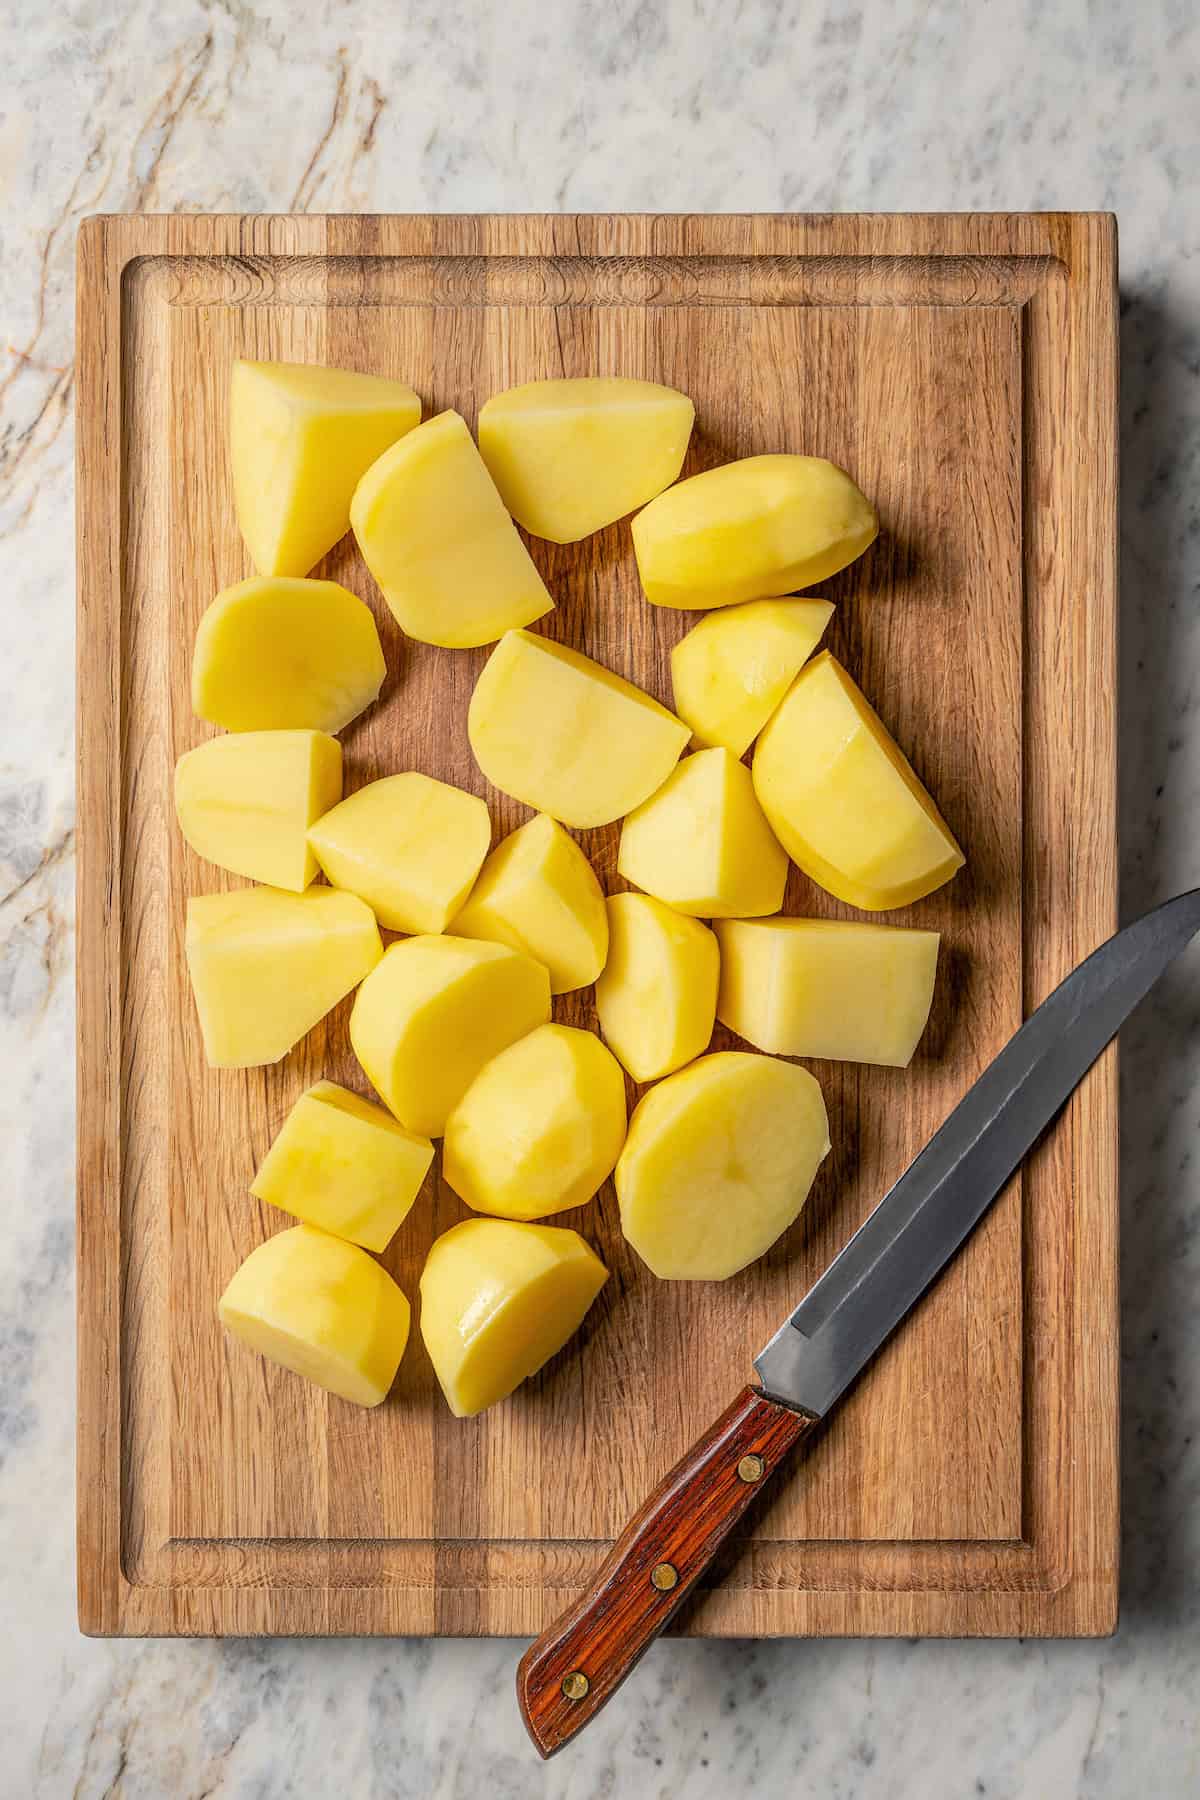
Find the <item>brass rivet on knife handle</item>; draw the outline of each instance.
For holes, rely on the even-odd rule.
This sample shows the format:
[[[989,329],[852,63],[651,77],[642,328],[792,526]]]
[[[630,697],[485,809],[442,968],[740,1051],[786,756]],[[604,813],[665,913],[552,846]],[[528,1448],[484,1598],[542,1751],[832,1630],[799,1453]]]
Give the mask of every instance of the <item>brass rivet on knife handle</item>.
[[[763,1458],[756,1454],[749,1454],[741,1458],[737,1466],[737,1472],[740,1479],[746,1483],[754,1483],[761,1479],[765,1469],[765,1463]]]
[[[577,1701],[585,1698],[589,1690],[590,1684],[586,1675],[581,1670],[576,1670],[567,1675],[562,1681],[562,1692],[567,1699]]]
[[[656,1565],[652,1571],[650,1579],[655,1588],[664,1592],[669,1591],[675,1587],[679,1579],[677,1569],[667,1560]]]

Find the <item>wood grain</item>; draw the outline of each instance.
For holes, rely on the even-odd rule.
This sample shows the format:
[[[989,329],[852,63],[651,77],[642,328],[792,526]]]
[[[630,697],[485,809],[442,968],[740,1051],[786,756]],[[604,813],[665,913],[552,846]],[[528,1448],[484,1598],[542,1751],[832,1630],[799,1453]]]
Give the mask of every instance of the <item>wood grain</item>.
[[[892,217],[104,218],[86,222],[79,241],[80,1619],[91,1632],[537,1632],[592,1578],[628,1515],[722,1405],[756,1350],[1023,1017],[1115,924],[1115,232],[1101,215]],[[884,529],[872,551],[822,590],[838,604],[831,637],[936,796],[969,859],[962,877],[902,915],[945,934],[939,994],[929,1035],[909,1072],[818,1063],[836,1144],[803,1217],[762,1262],[726,1284],[658,1284],[622,1243],[611,1188],[578,1221],[614,1273],[580,1336],[511,1402],[474,1422],[451,1419],[416,1342],[389,1404],[370,1415],[320,1394],[223,1340],[214,1298],[247,1250],[284,1222],[248,1195],[250,1174],[298,1091],[322,1074],[363,1088],[339,1010],[274,1069],[216,1073],[205,1068],[180,953],[185,896],[223,884],[179,839],[169,809],[173,760],[207,733],[190,715],[187,675],[195,623],[217,588],[250,572],[234,521],[223,442],[229,364],[244,354],[321,361],[403,376],[431,410],[455,404],[471,422],[489,392],[542,374],[616,372],[669,381],[693,394],[699,415],[687,472],[760,449],[819,451],[846,465],[878,504]],[[1110,1051],[955,1265],[820,1436],[800,1481],[780,1481],[719,1587],[688,1603],[675,1627],[695,1632],[1070,1633],[1111,1629],[1116,1593],[1116,1065]],[[498,834],[526,815],[480,780],[465,739],[465,705],[485,652],[441,651],[403,640],[347,541],[321,565],[375,607],[390,667],[382,701],[346,733],[347,786],[418,766],[486,795]],[[690,621],[641,599],[625,523],[570,549],[530,544],[559,608],[541,625],[670,700],[668,651]],[[435,1170],[385,1260],[410,1295],[431,1236],[464,1215]],[[793,872],[789,911],[849,916]],[[617,829],[580,835],[612,890]],[[557,1002],[556,1017],[593,1024],[587,993]]]

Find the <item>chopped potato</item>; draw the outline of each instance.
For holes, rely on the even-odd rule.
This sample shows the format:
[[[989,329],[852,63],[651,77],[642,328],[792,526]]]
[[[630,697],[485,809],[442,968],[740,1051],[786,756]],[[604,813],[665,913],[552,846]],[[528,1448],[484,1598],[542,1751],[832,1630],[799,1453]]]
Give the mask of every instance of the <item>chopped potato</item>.
[[[482,1068],[448,1119],[445,1132],[444,1175],[451,1187],[476,1211],[527,1221],[586,1203],[610,1175],[624,1140],[627,1122],[624,1075],[615,1058],[592,1032],[547,1023],[502,1051]]]
[[[183,754],[176,764],[174,790],[176,813],[183,836],[197,854],[235,874],[282,889],[302,892],[317,875],[317,862],[307,842],[307,827],[342,798],[342,751],[337,739],[316,730],[242,732],[214,738]]]
[[[826,1110],[819,1086],[811,1074],[793,1064],[757,1054],[726,1052],[703,1057],[649,1089],[635,1110],[615,1175],[623,1233],[654,1274],[669,1280],[720,1280],[733,1275],[763,1254],[801,1212],[819,1164],[830,1148]]]
[[[638,1083],[654,1080],[682,1066],[707,1048],[713,1030],[718,990],[719,952],[714,933],[696,919],[686,918],[657,899],[642,894],[621,894],[608,898],[609,957],[595,988],[597,1014],[604,1037],[621,1063]]]
[[[761,599],[713,612],[701,620],[672,650],[672,679],[676,712],[692,727],[693,741],[699,747],[722,746],[740,759],[771,716],[804,663],[815,649],[834,610],[831,604],[818,598]]]
[[[547,814],[539,814],[505,838],[487,858],[466,903],[449,926],[455,935],[501,942],[526,953],[547,966],[554,996],[593,983],[604,965],[608,948],[608,923],[603,892],[587,858],[571,836]]]
[[[565,1228],[481,1218],[465,1221],[441,1235],[432,1245],[420,1282],[421,1301],[420,1326],[423,1340],[451,1411],[458,1417],[472,1416],[509,1396],[519,1384],[536,1372],[574,1335],[609,1274],[602,1262],[576,1232]]]
[[[787,876],[787,856],[771,830],[755,795],[750,771],[724,748],[712,748],[685,757],[655,794],[625,820],[621,835],[617,870],[623,877],[683,913],[702,918],[743,917],[773,913],[781,907]]]
[[[492,833],[487,806],[479,797],[418,772],[406,772],[369,783],[326,813],[309,831],[309,842],[330,884],[357,894],[370,905],[386,929],[409,933],[441,933],[461,907],[486,856]]]
[[[328,1233],[377,1252],[383,1251],[414,1203],[434,1156],[431,1140],[406,1131],[385,1109],[330,1081],[320,1081],[298,1098],[257,1172],[250,1190],[255,1196]]]

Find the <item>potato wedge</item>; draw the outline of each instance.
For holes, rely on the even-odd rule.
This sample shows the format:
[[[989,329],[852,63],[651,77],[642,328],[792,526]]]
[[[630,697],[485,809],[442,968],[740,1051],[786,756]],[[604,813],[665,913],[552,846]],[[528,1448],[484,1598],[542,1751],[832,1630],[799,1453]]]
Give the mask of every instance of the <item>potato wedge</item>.
[[[342,798],[342,748],[336,739],[322,732],[297,730],[235,733],[211,739],[182,755],[176,764],[174,788],[176,815],[184,838],[196,853],[232,873],[282,889],[301,893],[313,880],[319,867],[306,838],[308,827]]]
[[[604,966],[608,948],[608,923],[603,891],[586,856],[563,827],[543,812],[507,836],[487,858],[465,904],[449,926],[454,935],[504,943],[527,954],[547,967],[554,996],[592,983]]]
[[[740,759],[782,700],[800,668],[817,647],[834,607],[822,599],[789,598],[752,601],[708,614],[673,648],[671,661],[675,710],[691,727],[696,747],[722,746]]]
[[[492,836],[487,804],[477,796],[413,770],[371,782],[328,811],[312,827],[307,838],[330,884],[364,898],[386,929],[413,934],[442,932],[463,904],[485,859]]]
[[[696,919],[686,918],[654,897],[638,894],[619,894],[608,898],[609,957],[596,986],[596,1005],[601,1031],[617,1058],[638,1083],[655,1080],[682,1066],[707,1048],[714,1025],[719,973],[719,949],[713,933]]]
[[[724,748],[712,748],[684,757],[657,792],[626,818],[622,828],[617,865],[620,875],[683,913],[702,918],[746,917],[773,913],[781,907],[787,876],[787,856],[771,830],[755,795],[750,771]]]

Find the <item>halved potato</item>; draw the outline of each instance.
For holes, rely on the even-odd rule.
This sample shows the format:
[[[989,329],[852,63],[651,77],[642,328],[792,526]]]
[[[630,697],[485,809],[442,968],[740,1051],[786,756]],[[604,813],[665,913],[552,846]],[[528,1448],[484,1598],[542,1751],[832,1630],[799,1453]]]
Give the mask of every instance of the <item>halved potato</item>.
[[[491,835],[490,817],[483,799],[413,770],[371,782],[325,813],[310,830],[308,840],[330,884],[354,893],[370,904],[384,928],[407,933],[440,933],[463,905],[487,853]]]
[[[464,906],[451,923],[452,934],[504,943],[526,952],[549,969],[552,994],[560,994],[590,984],[603,968],[608,948],[608,923],[603,892],[589,861],[571,836],[547,814],[539,814],[505,838],[487,858]]]
[[[828,651],[808,663],[760,737],[753,761],[754,788],[773,830],[795,862],[812,879],[842,901],[869,911],[899,907],[921,898],[946,882],[964,864],[964,856],[924,787],[858,687]]]
[[[751,601],[706,615],[673,649],[671,661],[675,710],[692,728],[694,742],[698,747],[723,746],[739,759],[774,712],[801,667],[816,648],[833,611],[832,604],[820,599],[790,598]]]
[[[776,454],[750,457],[703,472],[666,490],[635,517],[631,530],[644,591],[651,602],[680,609],[709,609],[791,592],[824,581],[856,559],[876,537],[879,525],[874,509],[844,470],[820,457]]]
[[[310,729],[333,733],[342,729],[377,698],[387,670],[374,618],[366,604],[336,582],[263,576],[241,582],[220,592],[203,614],[196,635],[192,668],[192,705],[196,715],[232,732],[280,729]]]
[[[250,1190],[255,1196],[328,1233],[377,1252],[384,1250],[416,1199],[434,1155],[431,1140],[408,1132],[383,1108],[330,1081],[320,1081],[298,1098],[257,1171]]]
[[[358,545],[397,622],[410,637],[445,647],[471,647],[494,641],[508,628],[525,625],[554,609],[552,599],[515,528],[461,416],[447,410],[417,427],[389,449],[363,476],[352,499],[351,518]]]
[[[337,739],[322,732],[297,730],[236,733],[214,738],[183,754],[176,764],[174,790],[176,813],[183,836],[194,851],[226,870],[278,888],[301,892],[315,878],[318,863],[307,842],[307,827],[342,798],[342,751]]]
[[[535,380],[499,393],[486,402],[479,414],[479,448],[508,510],[529,533],[560,544],[575,543],[646,503],[677,478],[688,446],[695,408],[686,394],[654,382],[610,376]]]
[[[782,904],[787,875],[787,856],[771,830],[755,795],[750,771],[724,748],[712,748],[684,757],[660,789],[629,816],[622,825],[617,870],[627,880],[688,915],[706,918],[743,917],[774,913]]]
[[[276,1063],[374,968],[384,953],[372,910],[355,896],[315,885],[298,894],[262,886],[190,898],[188,902],[185,949],[208,1064],[222,1069]]]
[[[251,1252],[228,1283],[217,1307],[221,1323],[239,1340],[271,1360],[345,1400],[368,1408],[385,1400],[407,1345],[411,1313],[407,1298],[388,1273],[362,1249],[303,1224],[277,1234]]]
[[[610,1175],[624,1140],[627,1123],[624,1074],[615,1058],[592,1032],[547,1023],[502,1051],[481,1069],[446,1123],[443,1170],[448,1184],[476,1211],[527,1221],[586,1203]]]
[[[350,1019],[350,1041],[367,1075],[396,1117],[411,1131],[432,1137],[442,1135],[447,1119],[485,1063],[510,1044],[547,1021],[550,1014],[549,976],[543,966],[520,952],[499,944],[424,934],[393,944],[358,994]]]
[[[492,653],[475,686],[468,713],[468,736],[478,765],[489,781],[502,791],[568,825],[580,829],[608,823],[632,810],[660,786],[678,759],[689,735],[687,726],[641,690],[579,652],[521,629],[507,632]]]
[[[314,365],[237,360],[233,368],[230,391],[230,441],[234,494],[239,526],[255,566],[261,575],[305,576],[349,529],[351,499],[360,477],[390,445],[419,423],[421,400],[407,384],[373,375]]]
[[[638,1083],[654,1080],[690,1061],[707,1047],[714,1025],[719,973],[719,950],[714,934],[696,919],[687,918],[653,897],[637,894],[619,894],[608,898],[609,957],[596,986],[596,1012],[605,1038],[620,1061]]]
[[[725,1052],[703,1057],[651,1088],[635,1109],[615,1175],[623,1232],[654,1274],[669,1280],[721,1280],[734,1274],[762,1255],[801,1212],[817,1169],[830,1147],[826,1110],[817,1080],[796,1065],[753,1053]]]
[[[503,1399],[551,1358],[578,1328],[608,1275],[605,1265],[573,1230],[495,1219],[471,1219],[451,1228],[433,1243],[420,1281],[422,1337],[450,1409],[458,1417],[472,1416]]]

